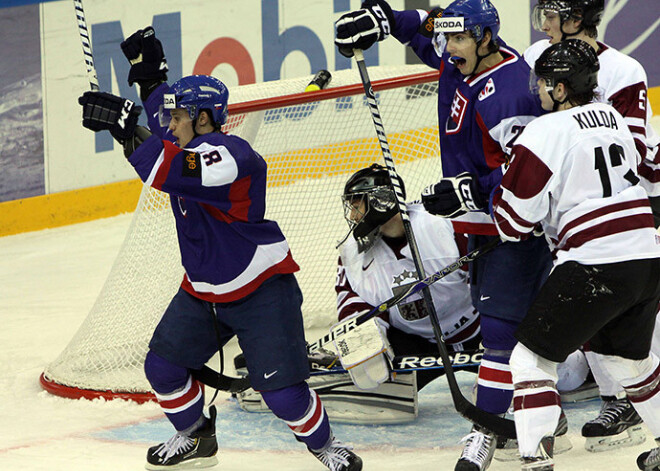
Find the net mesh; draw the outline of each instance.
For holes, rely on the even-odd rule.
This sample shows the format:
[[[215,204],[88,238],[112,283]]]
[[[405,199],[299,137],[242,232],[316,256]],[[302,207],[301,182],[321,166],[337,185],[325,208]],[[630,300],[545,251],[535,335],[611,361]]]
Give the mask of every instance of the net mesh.
[[[337,261],[336,243],[348,232],[340,199],[345,181],[352,172],[376,162],[384,163],[357,70],[333,72],[332,89],[358,83],[347,95],[314,102],[247,111],[246,103],[300,93],[311,79],[307,77],[237,87],[230,91],[230,117],[223,130],[247,139],[268,163],[267,218],[278,222],[288,240],[294,258],[302,269],[296,274],[304,296],[303,313],[306,328],[331,325],[336,315],[336,298],[334,289]],[[123,245],[103,288],[85,321],[63,352],[44,371],[41,382],[48,391],[71,397],[89,396],[75,391],[108,391],[112,393],[146,393],[151,389],[143,374],[143,364],[151,335],[162,314],[181,283],[183,275],[168,195],[145,186]],[[422,188],[440,177],[437,125],[437,75],[428,75],[417,83],[378,91],[380,83],[392,83],[392,79],[430,71],[424,65],[369,68],[396,169],[405,182],[409,200],[418,198]]]

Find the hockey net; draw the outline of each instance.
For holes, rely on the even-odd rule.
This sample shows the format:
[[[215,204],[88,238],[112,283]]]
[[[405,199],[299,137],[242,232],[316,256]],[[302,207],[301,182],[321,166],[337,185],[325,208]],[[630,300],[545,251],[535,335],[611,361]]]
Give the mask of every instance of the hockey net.
[[[336,298],[334,287],[338,254],[335,245],[348,231],[340,198],[346,178],[355,171],[376,162],[384,163],[357,70],[334,71],[330,88],[312,93],[302,93],[311,77],[306,77],[236,87],[230,91],[230,115],[224,131],[246,138],[268,163],[267,218],[278,222],[288,240],[293,256],[302,269],[296,274],[304,296],[303,313],[306,328],[330,325],[336,317]],[[51,393],[70,398],[124,398],[142,402],[153,398],[143,372],[143,364],[152,332],[181,282],[183,273],[168,195],[145,186],[122,246],[101,292],[81,327],[60,356],[46,368],[41,376],[42,386]],[[397,170],[404,180],[409,200],[418,199],[422,188],[440,177],[437,119],[437,73],[423,66],[370,67],[370,75]]]

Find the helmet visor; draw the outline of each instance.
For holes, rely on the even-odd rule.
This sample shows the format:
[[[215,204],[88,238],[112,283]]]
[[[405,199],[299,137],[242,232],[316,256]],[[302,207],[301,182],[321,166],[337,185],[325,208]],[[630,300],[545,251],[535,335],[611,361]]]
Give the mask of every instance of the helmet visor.
[[[532,24],[534,29],[539,32],[543,32],[543,26],[545,21],[551,21],[559,16],[559,5],[554,2],[544,1],[546,2],[541,2],[535,6],[532,12]]]

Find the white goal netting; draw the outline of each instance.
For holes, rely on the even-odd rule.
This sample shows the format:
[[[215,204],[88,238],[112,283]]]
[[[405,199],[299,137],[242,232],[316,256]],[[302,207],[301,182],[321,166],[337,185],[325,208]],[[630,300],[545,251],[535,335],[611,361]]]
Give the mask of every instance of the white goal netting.
[[[230,116],[224,130],[248,139],[268,164],[267,218],[278,222],[288,240],[294,258],[302,269],[296,274],[304,296],[303,312],[306,327],[330,325],[335,318],[336,299],[334,289],[337,259],[336,243],[348,231],[340,198],[346,178],[355,171],[376,162],[384,163],[357,69],[334,72],[330,88],[313,94],[302,93],[311,77],[241,86],[230,90]],[[150,399],[150,386],[144,377],[143,363],[152,332],[182,280],[183,273],[168,195],[145,186],[125,240],[106,282],[93,307],[77,333],[57,359],[45,369],[40,382],[48,391],[68,397],[120,397],[142,400]],[[408,200],[418,199],[422,188],[441,176],[437,127],[437,73],[424,66],[397,66],[393,67],[372,67],[369,71],[397,170],[405,182]]]

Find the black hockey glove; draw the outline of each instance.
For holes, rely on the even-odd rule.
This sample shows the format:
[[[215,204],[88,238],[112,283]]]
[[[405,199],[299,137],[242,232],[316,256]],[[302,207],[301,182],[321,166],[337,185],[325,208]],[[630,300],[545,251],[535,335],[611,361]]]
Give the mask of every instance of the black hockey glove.
[[[111,135],[119,142],[123,145],[127,140],[133,137],[142,108],[141,106],[137,106],[133,101],[110,94],[102,92],[97,92],[87,91],[79,99],[79,104],[83,106],[83,126],[86,128],[96,132],[104,130],[109,130]]]
[[[478,183],[471,174],[464,172],[455,177],[445,178],[441,179],[438,183],[431,185],[425,188],[422,193],[422,204],[429,213],[447,218],[453,218],[464,214],[470,211],[477,211],[483,209],[485,204],[479,192]]]
[[[389,36],[395,24],[394,16],[391,7],[383,0],[365,0],[362,4],[362,9],[345,14],[335,22],[335,41],[340,53],[346,57],[353,57],[353,49],[366,50],[377,41],[381,41]]]
[[[137,82],[140,87],[140,92],[143,102],[156,87],[167,80],[168,66],[164,54],[161,42],[156,38],[154,29],[150,26],[142,30],[139,30],[130,36],[120,44],[124,54],[131,64],[131,68],[129,72],[128,82],[131,86]]]

